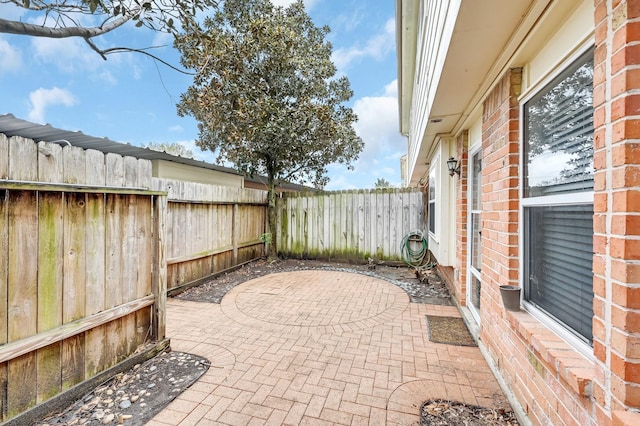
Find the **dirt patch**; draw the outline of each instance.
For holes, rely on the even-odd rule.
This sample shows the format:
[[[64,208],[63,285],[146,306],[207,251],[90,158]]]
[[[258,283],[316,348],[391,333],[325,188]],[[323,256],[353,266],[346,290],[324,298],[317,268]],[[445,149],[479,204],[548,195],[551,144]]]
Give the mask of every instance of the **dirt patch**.
[[[201,285],[188,289],[174,297],[178,299],[219,304],[226,293],[234,287],[246,281],[272,273],[314,269],[359,273],[385,280],[403,289],[409,296],[412,303],[426,303],[444,305],[451,305],[451,298],[449,290],[435,271],[427,271],[427,279],[421,282],[417,277],[414,269],[407,266],[394,266],[379,264],[374,266],[309,260],[301,260],[289,259],[270,262],[263,260],[252,262],[234,271],[215,277]]]
[[[429,338],[432,342],[463,346],[477,346],[477,345],[462,318],[456,317],[440,316],[426,315],[426,319],[429,332]]]
[[[421,425],[426,426],[465,426],[474,425],[497,426],[515,426],[519,425],[514,413],[512,411],[500,410],[496,410],[483,407],[475,406],[447,400],[429,400],[424,403],[421,408]]]
[[[209,369],[209,361],[204,358],[191,354],[179,352],[165,352],[123,373],[117,375],[63,411],[49,416],[36,424],[40,426],[51,425],[111,425],[124,424],[132,426],[143,425],[150,420],[168,404],[204,374]]]

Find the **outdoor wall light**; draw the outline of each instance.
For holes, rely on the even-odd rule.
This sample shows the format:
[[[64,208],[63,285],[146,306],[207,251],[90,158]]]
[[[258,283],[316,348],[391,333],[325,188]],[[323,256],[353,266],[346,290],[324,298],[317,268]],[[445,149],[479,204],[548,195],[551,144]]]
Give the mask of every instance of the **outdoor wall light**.
[[[458,174],[459,177],[461,173],[460,169],[460,165],[458,161],[452,157],[451,156],[447,162],[446,162],[449,173],[449,174],[452,178],[454,174]]]

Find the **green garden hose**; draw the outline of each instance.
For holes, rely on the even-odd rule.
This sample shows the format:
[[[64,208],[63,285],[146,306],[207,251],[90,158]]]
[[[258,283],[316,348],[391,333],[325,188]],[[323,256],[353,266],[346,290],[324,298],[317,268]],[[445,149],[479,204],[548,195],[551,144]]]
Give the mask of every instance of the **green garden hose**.
[[[430,260],[430,253],[429,253],[427,240],[421,230],[415,230],[417,231],[412,231],[405,235],[402,241],[401,249],[403,261],[413,268],[417,268],[424,265],[428,267],[432,267],[436,264]]]

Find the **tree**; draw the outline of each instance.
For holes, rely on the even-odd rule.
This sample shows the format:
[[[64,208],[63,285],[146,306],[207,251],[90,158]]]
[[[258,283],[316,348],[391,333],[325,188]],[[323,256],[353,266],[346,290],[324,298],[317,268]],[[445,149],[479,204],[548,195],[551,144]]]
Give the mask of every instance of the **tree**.
[[[144,147],[152,150],[161,152],[165,152],[172,155],[193,159],[194,155],[192,151],[183,145],[179,143],[150,143],[144,146]]]
[[[353,124],[358,120],[352,109],[342,105],[353,96],[347,77],[335,78],[336,68],[331,61],[331,44],[325,40],[329,27],[315,27],[300,0],[286,8],[273,6],[269,0],[226,0],[222,8],[200,25],[192,22],[185,25],[185,33],[177,36],[175,45],[182,55],[182,66],[196,71],[193,83],[181,97],[178,107],[178,115],[192,115],[199,123],[199,147],[217,152],[219,161],[230,161],[240,171],[251,176],[261,174],[267,177],[269,208],[268,217],[272,254],[277,256],[275,194],[275,180],[300,182],[322,187],[327,183],[327,165],[333,163],[345,164],[349,168],[362,149],[362,140],[356,135]]]
[[[218,0],[86,0],[0,0],[0,4],[10,4],[29,12],[32,19],[25,21],[11,20],[0,18],[0,33],[16,34],[39,37],[58,38],[81,37],[97,52],[105,59],[107,54],[125,50],[145,52],[140,50],[120,47],[107,49],[100,49],[93,43],[92,39],[110,32],[130,21],[136,21],[136,27],[144,26],[154,30],[175,33],[177,29],[174,23],[194,20],[197,12],[212,7],[217,7]],[[98,24],[84,27],[83,22],[87,22],[86,15],[91,15],[101,20]]]
[[[389,181],[383,178],[377,178],[377,179],[374,185],[375,188],[391,188],[392,186]]]

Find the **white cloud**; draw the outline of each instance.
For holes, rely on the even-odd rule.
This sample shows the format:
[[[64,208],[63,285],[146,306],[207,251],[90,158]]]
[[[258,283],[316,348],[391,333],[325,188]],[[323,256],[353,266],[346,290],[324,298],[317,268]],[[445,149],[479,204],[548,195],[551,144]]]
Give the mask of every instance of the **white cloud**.
[[[20,70],[22,66],[22,56],[20,51],[12,47],[6,40],[0,39],[0,75],[4,72],[10,73],[11,72],[15,72]]]
[[[379,60],[394,49],[395,39],[395,20],[392,18],[386,22],[382,32],[375,35],[366,42],[364,46],[354,45],[350,47],[337,49],[333,52],[332,59],[337,68],[342,70],[348,67],[353,61],[366,57],[370,57],[374,59]]]
[[[380,155],[388,151],[395,153],[406,148],[402,137],[399,132],[398,121],[398,105],[396,96],[390,96],[388,90],[385,90],[384,96],[370,97],[366,97],[356,100],[353,108],[359,119],[355,125],[356,131],[363,140],[365,144],[364,149],[360,156],[362,161],[372,162],[379,158]],[[387,89],[392,85],[388,85],[385,89]]]
[[[76,104],[77,100],[70,91],[56,87],[50,89],[40,88],[30,93],[29,97],[32,107],[29,113],[29,120],[40,123],[45,123],[44,114],[47,107],[54,105],[62,105],[70,107]]]
[[[78,70],[88,69],[93,70],[98,66],[98,62],[103,60],[82,41],[76,38],[58,39],[35,37],[30,41],[35,52],[34,57],[43,63],[53,65],[60,70],[66,72],[72,72]]]
[[[173,132],[181,132],[185,129],[182,126],[178,125],[173,125],[175,126],[170,126],[168,129],[168,131]]]
[[[355,171],[347,171],[345,167],[340,165],[329,165],[329,173],[331,180],[327,185],[327,190],[363,188],[372,188],[377,178],[387,179],[392,185],[400,186],[400,157],[406,153],[406,139],[400,135],[398,126],[397,81],[395,80],[384,86],[382,96],[363,97],[355,101],[353,108],[359,119],[355,126],[356,132],[362,139],[364,143],[364,148],[354,165]]]

